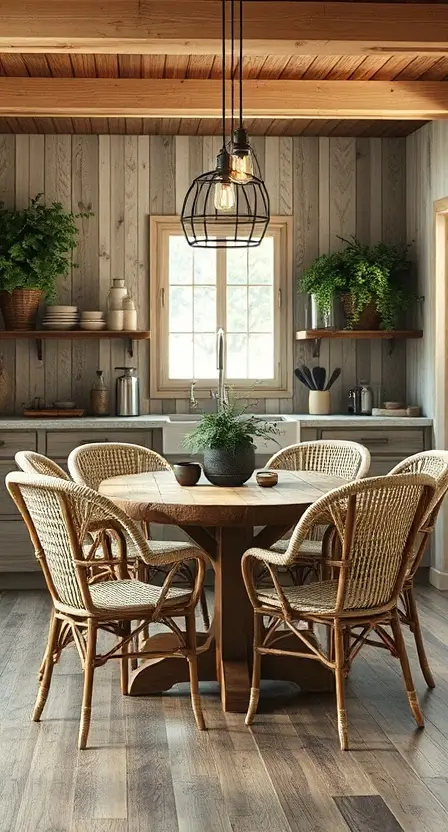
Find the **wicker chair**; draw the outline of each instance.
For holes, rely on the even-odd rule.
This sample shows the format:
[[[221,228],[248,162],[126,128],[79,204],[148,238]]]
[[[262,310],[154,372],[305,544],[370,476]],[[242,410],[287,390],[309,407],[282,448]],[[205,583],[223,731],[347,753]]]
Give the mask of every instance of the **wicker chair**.
[[[71,452],[68,458],[68,466],[70,474],[74,482],[97,491],[101,482],[105,479],[116,476],[156,471],[172,471],[171,466],[163,457],[154,451],[138,445],[127,443],[89,443],[78,447]],[[194,544],[180,541],[158,541],[150,539],[148,542],[151,552],[158,555],[190,549]],[[200,603],[205,629],[209,630],[210,622],[206,598],[205,590],[202,590]],[[194,581],[194,577],[187,563],[179,573],[179,578],[185,579],[190,586]],[[146,527],[147,536],[149,536],[149,527]]]
[[[396,466],[390,471],[391,475],[406,473],[419,473],[428,474],[434,477],[436,481],[436,491],[429,507],[422,521],[414,551],[414,555],[408,568],[400,598],[399,614],[401,622],[409,627],[414,636],[420,665],[425,680],[429,688],[435,688],[435,683],[426,654],[414,592],[414,579],[428,545],[430,537],[434,529],[439,511],[444,498],[448,490],[448,451],[434,450],[419,453],[407,458]]]
[[[352,662],[365,643],[389,649],[400,661],[410,707],[419,727],[424,725],[411,674],[397,609],[398,598],[404,583],[408,561],[422,520],[435,492],[435,479],[425,474],[407,474],[367,479],[335,489],[314,503],[304,514],[293,532],[287,552],[283,554],[255,548],[247,550],[242,559],[243,577],[255,616],[253,674],[251,696],[245,724],[251,724],[258,706],[261,657],[265,654],[282,654],[278,645],[279,627],[286,626],[309,651],[293,653],[299,658],[311,657],[320,661],[335,673],[338,727],[341,749],[348,748],[347,724],[345,706],[345,680]],[[300,586],[280,587],[276,567],[294,564],[301,556],[301,547],[305,543],[310,530],[322,516],[329,516],[336,529],[342,548],[340,559],[327,562],[332,571],[330,579]],[[328,652],[324,650],[308,630],[299,628],[298,622],[325,624],[329,631]],[[266,565],[271,575],[272,587],[268,589],[256,586],[256,565],[261,562]],[[361,632],[354,634],[352,628],[361,628]],[[389,624],[393,634],[385,629]]]
[[[205,570],[205,559],[197,548],[167,552],[155,556],[150,550],[141,529],[110,501],[92,490],[58,478],[12,473],[6,476],[7,488],[17,505],[26,524],[53,601],[53,609],[43,674],[33,716],[34,721],[39,721],[48,695],[54,664],[62,649],[73,640],[78,650],[84,671],[84,688],[79,736],[79,749],[85,749],[89,730],[94,669],[110,659],[119,659],[121,667],[121,687],[124,694],[128,693],[129,659],[134,658],[159,658],[168,655],[186,659],[189,663],[192,706],[198,728],[203,729],[204,724],[198,688],[195,608],[200,596]],[[85,557],[83,546],[85,534],[100,530],[114,534],[119,546],[118,565],[120,576],[112,580],[90,585],[86,577],[93,563]],[[177,638],[177,650],[168,654],[133,649],[138,632],[146,625],[156,621],[166,624]],[[169,573],[162,587],[152,585],[129,579],[126,554],[128,541],[148,565],[169,565]],[[172,586],[172,577],[183,561],[188,559],[195,560],[196,576],[192,589],[180,589]],[[102,630],[117,636],[116,645],[101,654],[97,650],[97,633]],[[186,628],[183,632],[174,619],[185,616]]]
[[[71,480],[68,475],[59,465],[49,458],[41,454],[30,451],[21,451],[16,453],[15,458],[15,462],[20,469],[26,473],[57,477],[66,480]]]
[[[367,476],[370,466],[370,452],[363,446],[354,442],[339,440],[317,440],[289,446],[277,452],[266,464],[266,468],[281,470],[308,471],[313,471],[333,476],[339,476],[347,480],[357,480]],[[302,547],[300,563],[295,564],[293,568],[288,568],[289,575],[294,583],[301,583],[311,574],[319,574],[319,567],[323,551],[323,541],[326,523],[322,523],[310,531],[310,537]],[[270,548],[274,551],[280,553],[286,553],[290,539],[281,539]]]

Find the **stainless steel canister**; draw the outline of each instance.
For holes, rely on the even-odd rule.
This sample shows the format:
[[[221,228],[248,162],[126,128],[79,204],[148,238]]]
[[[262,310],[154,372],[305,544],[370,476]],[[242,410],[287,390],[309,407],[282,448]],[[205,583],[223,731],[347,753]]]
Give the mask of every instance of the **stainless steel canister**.
[[[119,376],[116,381],[116,412],[117,416],[139,416],[139,379],[134,374],[136,368],[130,367],[116,367],[115,370],[124,370],[123,375]]]

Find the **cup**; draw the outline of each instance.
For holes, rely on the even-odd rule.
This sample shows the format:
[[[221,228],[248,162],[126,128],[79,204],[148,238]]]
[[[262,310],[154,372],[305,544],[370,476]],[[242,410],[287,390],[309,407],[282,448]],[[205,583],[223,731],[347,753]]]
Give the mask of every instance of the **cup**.
[[[309,390],[309,414],[314,415],[325,415],[330,413],[331,402],[330,391]]]
[[[182,486],[192,486],[196,485],[200,478],[202,471],[202,469],[199,463],[191,462],[180,462],[173,464],[173,469],[176,480]]]

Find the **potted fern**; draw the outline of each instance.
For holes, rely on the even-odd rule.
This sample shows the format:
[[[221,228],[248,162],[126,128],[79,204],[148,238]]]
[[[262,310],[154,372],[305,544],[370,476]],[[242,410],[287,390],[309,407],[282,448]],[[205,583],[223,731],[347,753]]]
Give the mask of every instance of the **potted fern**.
[[[76,222],[79,217],[87,217],[92,214],[84,212],[76,214],[65,210],[61,203],[42,204],[41,199],[42,194],[38,194],[25,209],[8,210],[0,202],[0,305],[6,329],[28,330],[33,329],[39,305],[43,295],[48,300],[54,299],[57,280],[68,272],[72,264],[72,252],[77,243],[79,232]]]
[[[205,475],[211,483],[221,486],[240,486],[250,478],[255,468],[255,437],[270,438],[279,432],[275,423],[270,423],[254,416],[247,416],[244,409],[240,408],[236,400],[221,403],[216,413],[203,414],[196,428],[185,440],[186,447],[194,453],[203,453],[203,467]]]
[[[391,330],[396,329],[403,311],[420,299],[410,287],[410,275],[412,264],[408,257],[410,245],[396,246],[381,242],[371,246],[361,244],[354,236],[349,241],[339,237],[346,245],[343,250],[322,255],[307,269],[303,273],[300,280],[300,289],[313,295],[318,306],[322,313],[330,313],[335,299],[340,299],[344,308],[347,328],[371,330],[380,329]]]

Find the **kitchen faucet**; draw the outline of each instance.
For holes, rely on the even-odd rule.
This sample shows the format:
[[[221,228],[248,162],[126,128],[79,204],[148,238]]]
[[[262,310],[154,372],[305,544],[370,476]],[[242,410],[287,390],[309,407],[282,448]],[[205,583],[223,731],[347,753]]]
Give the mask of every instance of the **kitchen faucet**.
[[[216,399],[218,410],[222,409],[223,406],[228,405],[228,394],[224,379],[224,357],[225,335],[223,328],[220,327],[217,332],[217,359],[218,381],[218,386],[217,391],[210,391],[211,396]]]

